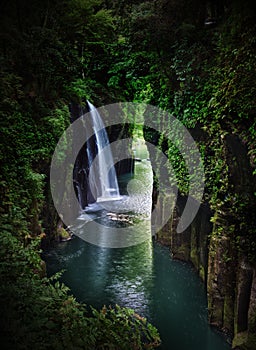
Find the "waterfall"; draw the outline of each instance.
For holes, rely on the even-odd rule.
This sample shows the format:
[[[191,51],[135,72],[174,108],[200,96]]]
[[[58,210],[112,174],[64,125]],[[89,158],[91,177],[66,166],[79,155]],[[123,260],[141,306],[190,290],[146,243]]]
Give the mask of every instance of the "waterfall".
[[[90,170],[90,186],[94,186],[95,190],[94,196],[97,202],[112,200],[120,198],[119,190],[116,173],[114,165],[113,158],[110,147],[103,149],[109,145],[109,141],[107,133],[104,124],[100,115],[95,107],[88,100],[87,102],[91,119],[92,126],[94,133],[97,151],[97,164],[91,165],[92,164],[91,160],[94,155],[90,154],[91,150],[89,146],[87,148],[87,153],[89,162]],[[92,180],[94,183],[93,185]]]

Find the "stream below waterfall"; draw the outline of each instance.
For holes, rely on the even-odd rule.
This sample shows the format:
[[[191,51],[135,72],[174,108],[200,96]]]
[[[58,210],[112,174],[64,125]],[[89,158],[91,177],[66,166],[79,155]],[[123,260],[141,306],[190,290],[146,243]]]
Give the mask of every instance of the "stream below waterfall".
[[[131,308],[145,317],[158,328],[162,341],[161,349],[166,350],[224,350],[230,348],[224,337],[209,326],[207,322],[207,304],[204,286],[196,272],[189,264],[172,260],[168,249],[154,242],[150,234],[141,243],[123,248],[110,248],[94,245],[76,236],[70,241],[57,244],[43,254],[47,264],[47,270],[49,275],[64,269],[65,271],[61,279],[70,289],[78,300],[92,305],[97,308],[101,308],[104,304],[109,305],[118,305]],[[130,216],[134,221],[134,214],[142,222],[145,232],[150,231],[150,220],[141,214],[141,209],[145,203],[151,207],[150,198],[152,182],[152,172],[150,163],[147,159],[148,155],[140,151],[136,156],[144,159],[136,163],[135,172],[135,179],[130,186],[130,201],[134,201],[135,205],[134,211],[125,214],[125,220]],[[97,216],[102,224],[106,223],[110,228],[121,224],[117,217],[111,216],[108,210],[104,209],[97,212]],[[119,179],[120,193],[124,193],[130,174]],[[139,177],[143,179],[141,183],[149,182],[146,193],[136,194],[143,188],[138,181]],[[94,232],[90,232],[90,222],[85,222],[83,226],[85,230],[93,235]]]

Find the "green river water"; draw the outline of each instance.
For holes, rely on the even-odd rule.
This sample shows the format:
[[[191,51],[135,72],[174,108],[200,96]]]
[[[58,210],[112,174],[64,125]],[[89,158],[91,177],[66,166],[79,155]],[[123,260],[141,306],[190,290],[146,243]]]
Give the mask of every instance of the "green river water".
[[[230,348],[224,337],[209,326],[207,322],[207,304],[204,286],[194,269],[186,263],[171,260],[169,249],[154,242],[150,234],[150,220],[143,218],[144,230],[149,231],[148,238],[142,243],[124,248],[106,248],[89,243],[76,236],[70,241],[60,243],[45,252],[48,274],[52,274],[63,269],[65,270],[62,279],[69,287],[78,300],[99,308],[105,305],[113,305],[117,304],[134,309],[138,313],[145,317],[158,328],[162,341],[161,349],[168,350],[224,350]],[[146,159],[137,163],[135,172],[138,178],[143,175],[143,185],[148,177],[147,193],[142,196],[142,202],[148,201],[150,206],[150,197],[152,182],[152,176],[150,163]],[[96,214],[102,217],[103,221],[110,220],[112,225],[116,225],[119,221],[112,221],[105,209]],[[134,182],[132,193],[136,203],[136,183],[140,189],[139,183]],[[120,180],[121,190],[128,178],[124,178]],[[90,231],[90,223],[84,224],[85,230]],[[138,202],[137,206],[140,211],[144,204]],[[143,157],[143,152],[138,155]]]

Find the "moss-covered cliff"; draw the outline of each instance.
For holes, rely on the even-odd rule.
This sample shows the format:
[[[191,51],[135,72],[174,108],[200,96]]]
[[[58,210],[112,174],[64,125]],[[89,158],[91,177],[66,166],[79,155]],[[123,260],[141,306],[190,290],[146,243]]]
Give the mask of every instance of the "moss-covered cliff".
[[[0,107],[2,112],[1,125],[1,230],[17,237],[25,248],[38,236],[55,237],[59,219],[51,202],[49,187],[49,172],[51,157],[58,139],[70,122],[68,103],[73,100],[79,103],[85,97],[98,105],[119,101],[143,101],[167,110],[180,120],[191,132],[199,147],[204,164],[206,180],[204,197],[199,213],[189,228],[179,234],[175,231],[188,194],[189,178],[180,154],[170,142],[150,130],[145,130],[145,138],[166,152],[173,166],[179,189],[179,197],[171,219],[158,235],[158,239],[170,246],[174,257],[192,262],[205,283],[208,294],[210,322],[234,335],[233,345],[251,349],[255,349],[256,291],[255,263],[256,259],[255,209],[256,105],[256,47],[255,6],[253,0],[200,1],[196,0],[98,1],[18,1],[2,2],[0,6],[1,32],[1,90]],[[154,190],[154,205],[161,207],[165,203],[156,201],[157,185]]]
[[[235,2],[228,5],[214,25],[205,28],[204,34],[196,40],[187,35],[174,50],[172,70],[176,75],[176,85],[173,90],[173,94],[169,101],[168,109],[187,126],[197,143],[204,161],[206,184],[203,202],[197,215],[190,227],[180,234],[176,232],[177,224],[182,214],[188,191],[189,181],[180,168],[175,159],[177,154],[172,144],[161,141],[161,137],[155,138],[156,142],[169,156],[178,179],[180,193],[173,216],[163,229],[157,234],[157,239],[169,245],[174,258],[192,262],[205,283],[207,289],[210,323],[233,335],[233,348],[255,349],[255,322],[256,318],[255,295],[256,247],[255,188],[255,110],[255,74],[256,70],[254,8],[248,3]],[[150,137],[150,131],[146,130],[145,137],[152,142],[155,136]],[[164,205],[155,199],[156,205]]]
[[[185,10],[190,6],[184,3],[180,5],[184,11],[181,19],[171,17],[171,11],[177,10],[175,2],[169,5],[159,2],[155,7],[154,19],[162,21],[155,36],[165,30],[164,24],[177,25],[175,34],[166,34],[169,50],[161,42],[155,43],[156,50],[150,47],[149,68],[146,81],[140,78],[142,88],[136,90],[136,98],[158,105],[172,114],[186,126],[197,143],[204,163],[205,175],[205,190],[202,204],[196,217],[190,226],[183,233],[177,233],[176,229],[184,207],[189,190],[189,177],[180,154],[173,144],[154,131],[144,128],[145,139],[156,145],[168,156],[174,170],[179,190],[179,194],[174,212],[171,219],[157,235],[157,239],[163,243],[169,245],[174,258],[191,261],[204,281],[208,293],[209,319],[210,323],[233,335],[233,348],[255,349],[255,327],[256,311],[255,307],[256,221],[255,213],[256,199],[256,184],[255,142],[256,132],[255,115],[256,111],[255,96],[256,46],[255,7],[252,1],[237,1],[217,2],[207,1],[198,6],[198,16],[191,17]],[[165,200],[157,197],[158,180],[156,176],[153,197],[154,207],[164,208]],[[145,25],[150,22],[150,10],[146,13],[139,7],[137,20]],[[135,41],[139,33],[132,26],[133,37]],[[203,10],[204,23],[199,15],[199,9]],[[157,56],[161,63],[153,65]],[[151,153],[154,163],[157,164],[157,158]],[[170,21],[165,20],[169,15]]]

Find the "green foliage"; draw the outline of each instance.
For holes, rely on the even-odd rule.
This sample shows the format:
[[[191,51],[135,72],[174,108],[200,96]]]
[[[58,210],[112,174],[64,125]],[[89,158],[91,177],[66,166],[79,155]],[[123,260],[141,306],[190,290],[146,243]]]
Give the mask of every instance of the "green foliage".
[[[127,349],[128,345],[132,349],[154,348],[160,344],[160,341],[158,333],[152,325],[148,323],[146,319],[138,315],[131,309],[124,309],[116,305],[115,308],[107,308],[104,306],[102,310],[98,311],[92,308],[93,315],[96,319],[95,326],[99,331],[98,340],[103,346],[111,348],[113,340],[114,339],[116,349]],[[143,343],[148,344],[144,347]]]
[[[1,80],[0,84],[2,93],[0,98],[1,120],[1,153],[0,160],[3,165],[0,180],[2,199],[1,204],[2,222],[12,222],[13,232],[23,237],[39,234],[41,230],[41,221],[45,215],[42,211],[44,204],[44,196],[47,192],[50,160],[58,139],[69,124],[69,113],[67,105],[71,100],[79,101],[83,98],[99,99],[99,90],[102,94],[104,82],[100,83],[98,77],[103,71],[107,71],[109,62],[108,47],[115,37],[113,19],[109,10],[102,8],[102,1],[97,0],[83,1],[74,0],[49,2],[29,1],[6,2],[2,4],[0,16],[1,42],[3,49],[0,56],[1,68]]]
[[[2,133],[1,142],[1,161],[3,165],[0,177],[2,200],[1,204],[2,220],[10,220],[13,226],[13,232],[24,237],[32,230],[32,234],[36,234],[35,227],[30,226],[31,221],[38,216],[43,205],[45,181],[46,177],[45,169],[49,163],[58,138],[68,125],[69,116],[67,106],[62,106],[51,111],[46,105],[39,118],[37,109],[37,105],[29,106],[25,100],[17,101],[8,99],[4,96],[0,103],[3,111],[3,118],[1,122],[1,129]],[[26,111],[23,110],[23,103],[28,107]]]
[[[120,20],[121,38],[113,49],[114,61],[109,72],[110,78],[108,84],[113,89],[122,90],[125,98],[139,102],[143,101],[166,109],[182,122],[194,134],[204,162],[206,181],[204,200],[209,202],[213,211],[221,215],[225,215],[234,223],[232,233],[228,227],[221,227],[237,242],[236,247],[240,253],[249,255],[251,261],[255,261],[255,216],[252,209],[255,205],[255,194],[256,154],[255,91],[256,87],[255,80],[256,61],[255,42],[256,38],[255,15],[252,2],[248,0],[244,6],[238,1],[216,6],[213,2],[206,9],[203,4],[196,1],[180,2],[149,1],[139,2],[123,5],[125,16]],[[144,136],[146,140],[155,144],[167,155],[173,168],[180,192],[186,194],[189,190],[189,177],[184,160],[176,145],[166,141],[164,137],[153,130],[144,127]],[[229,160],[230,154],[227,148],[227,135],[236,135],[248,151],[249,165],[245,167],[238,159]],[[235,176],[237,182],[242,181],[243,173],[252,176],[251,185],[239,185],[233,183]],[[206,13],[217,20],[216,24],[208,27],[203,25]],[[154,162],[161,168],[156,151]],[[113,0],[113,8],[118,8]]]
[[[12,348],[60,348],[114,349],[141,348],[145,338],[149,343],[160,340],[154,330],[146,321],[137,318],[131,311],[118,308],[89,311],[70,296],[68,290],[57,281],[40,278],[41,262],[37,252],[35,236],[39,235],[54,217],[53,208],[49,210],[48,183],[50,159],[59,137],[69,124],[69,113],[67,105],[71,99],[80,102],[87,98],[99,104],[118,100],[141,101],[156,105],[170,112],[192,131],[199,130],[198,144],[204,161],[206,180],[205,200],[209,201],[214,212],[215,235],[220,235],[225,231],[232,238],[239,253],[248,255],[251,262],[255,260],[256,243],[255,236],[255,197],[256,153],[255,149],[256,139],[255,103],[256,37],[255,17],[251,0],[245,0],[244,7],[240,1],[225,2],[225,7],[211,2],[207,10],[204,2],[196,0],[184,1],[130,1],[74,0],[41,2],[43,1],[6,1],[1,4],[0,22],[2,51],[0,56],[1,70],[0,88],[1,130],[0,175],[1,213],[1,275],[6,282],[1,287],[1,301],[6,318],[3,327],[6,341],[10,342]],[[239,164],[237,158],[230,162],[226,146],[226,135],[235,134],[247,148],[252,178],[252,184],[248,193],[242,193],[232,182],[232,164]],[[184,160],[178,149],[178,141],[175,146],[153,130],[144,128],[144,137],[169,156],[181,194],[189,191],[189,177]],[[217,19],[217,26],[207,28],[203,26],[206,12]],[[223,215],[232,218],[232,225],[226,227],[220,219]],[[12,237],[10,233],[18,237],[22,244]],[[53,234],[48,226],[47,234]]]
[[[1,259],[0,270],[1,282],[0,293],[1,315],[1,348],[6,349],[12,348],[19,349],[26,349],[30,348],[41,349],[114,349],[118,350],[125,349],[151,349],[156,347],[161,343],[156,329],[132,310],[118,307],[110,308],[104,307],[100,312],[94,309],[90,310],[84,305],[80,304],[70,295],[67,287],[58,282],[59,274],[50,278],[42,277],[43,271],[42,261],[39,254],[38,247],[40,240],[33,240],[28,246],[24,246],[8,232],[2,231],[0,238],[0,253]]]

